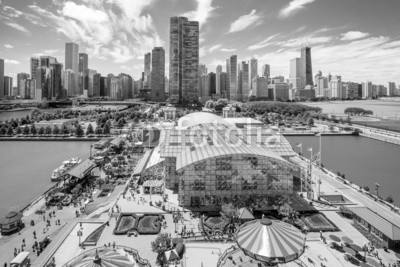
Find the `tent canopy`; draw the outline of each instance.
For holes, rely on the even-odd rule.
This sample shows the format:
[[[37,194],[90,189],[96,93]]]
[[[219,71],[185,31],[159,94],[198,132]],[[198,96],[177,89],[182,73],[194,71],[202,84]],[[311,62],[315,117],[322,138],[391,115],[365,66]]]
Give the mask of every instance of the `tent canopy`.
[[[254,220],[246,223],[241,226],[237,234],[237,243],[245,254],[257,260],[268,263],[275,262],[288,262],[296,259],[304,252],[305,242],[305,237],[298,229],[291,225],[281,221],[275,220],[264,219]]]
[[[239,219],[244,220],[253,220],[255,219],[253,215],[247,208],[244,207],[239,209]]]

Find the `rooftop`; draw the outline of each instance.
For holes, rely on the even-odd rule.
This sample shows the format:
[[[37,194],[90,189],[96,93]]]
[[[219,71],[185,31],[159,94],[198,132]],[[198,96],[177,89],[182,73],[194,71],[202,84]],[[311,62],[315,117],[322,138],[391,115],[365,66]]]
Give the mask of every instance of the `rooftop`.
[[[81,179],[90,171],[96,166],[95,162],[89,159],[86,159],[86,160],[77,165],[70,170],[69,169],[68,174],[74,177],[80,178]]]

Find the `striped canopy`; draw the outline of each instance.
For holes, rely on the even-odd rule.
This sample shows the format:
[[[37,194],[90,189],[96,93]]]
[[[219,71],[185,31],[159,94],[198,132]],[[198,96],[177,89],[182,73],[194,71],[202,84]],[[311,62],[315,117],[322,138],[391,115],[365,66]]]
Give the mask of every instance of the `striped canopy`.
[[[255,220],[246,223],[241,226],[237,234],[237,243],[244,253],[254,259],[267,263],[279,263],[292,261],[296,259],[304,252],[305,242],[305,237],[298,229],[291,225],[281,221],[265,219]]]
[[[78,256],[76,260],[75,260],[66,266],[71,267],[129,267],[136,266],[134,262],[128,258],[125,254],[120,251],[122,250],[114,250],[110,248],[102,249],[100,248],[92,253],[82,255],[82,257]]]

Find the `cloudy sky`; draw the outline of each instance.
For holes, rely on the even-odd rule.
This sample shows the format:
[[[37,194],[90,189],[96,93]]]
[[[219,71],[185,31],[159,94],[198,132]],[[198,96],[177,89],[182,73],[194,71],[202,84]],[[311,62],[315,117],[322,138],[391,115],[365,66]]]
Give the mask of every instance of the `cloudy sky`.
[[[300,56],[299,49],[304,44],[312,45],[313,72],[320,70],[325,74],[329,73],[342,75],[343,80],[360,82],[366,80],[387,85],[388,81],[400,82],[400,0],[211,0],[40,0],[32,1],[0,0],[0,57],[5,59],[6,75],[15,77],[17,72],[29,72],[29,58],[34,55],[51,55],[57,57],[59,62],[64,62],[64,43],[73,41],[79,44],[80,51],[89,53],[89,67],[103,74],[125,72],[138,79],[143,69],[143,55],[155,46],[163,46],[168,54],[169,20],[171,16],[183,15],[200,22],[200,62],[206,64],[209,71],[215,71],[216,65],[221,64],[225,70],[225,59],[236,53],[239,61],[249,60],[252,56],[259,59],[259,68],[266,63],[271,65],[272,75],[289,76],[289,60]]]

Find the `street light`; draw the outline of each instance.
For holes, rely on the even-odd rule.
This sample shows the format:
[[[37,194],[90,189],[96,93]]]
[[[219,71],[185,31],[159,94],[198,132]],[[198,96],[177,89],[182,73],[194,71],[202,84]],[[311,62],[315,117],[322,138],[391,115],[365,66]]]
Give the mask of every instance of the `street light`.
[[[375,189],[377,197],[379,198],[379,192],[380,184],[379,183],[375,183]]]

